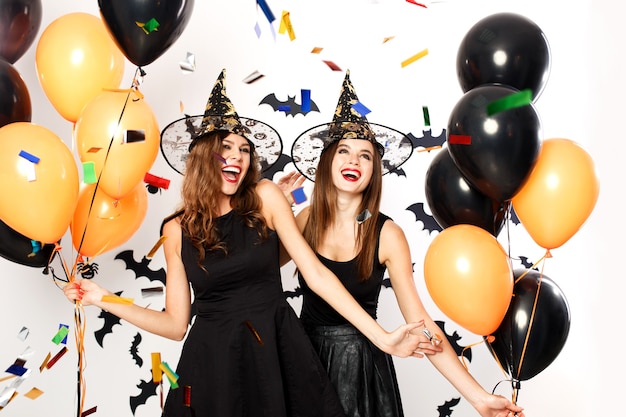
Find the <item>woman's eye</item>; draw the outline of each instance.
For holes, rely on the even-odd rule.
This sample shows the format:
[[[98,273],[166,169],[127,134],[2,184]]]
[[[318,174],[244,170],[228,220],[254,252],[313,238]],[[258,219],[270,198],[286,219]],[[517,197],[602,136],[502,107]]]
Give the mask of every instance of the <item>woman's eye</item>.
[[[249,148],[245,147],[247,148],[242,148],[241,151],[243,153],[248,153],[248,155],[251,151],[250,150],[250,148]]]
[[[368,161],[372,159],[371,158],[369,154],[363,154],[360,156],[364,159]]]

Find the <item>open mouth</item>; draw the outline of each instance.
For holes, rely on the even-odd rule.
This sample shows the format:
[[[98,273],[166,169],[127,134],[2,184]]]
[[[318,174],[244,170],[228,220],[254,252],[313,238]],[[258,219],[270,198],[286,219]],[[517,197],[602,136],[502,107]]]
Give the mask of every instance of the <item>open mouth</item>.
[[[353,182],[357,181],[360,177],[361,175],[360,171],[353,169],[345,169],[341,171],[341,173],[345,180]]]
[[[240,167],[235,166],[231,165],[227,165],[222,168],[222,174],[224,179],[228,182],[232,183],[236,183],[238,180],[241,173],[241,171]]]

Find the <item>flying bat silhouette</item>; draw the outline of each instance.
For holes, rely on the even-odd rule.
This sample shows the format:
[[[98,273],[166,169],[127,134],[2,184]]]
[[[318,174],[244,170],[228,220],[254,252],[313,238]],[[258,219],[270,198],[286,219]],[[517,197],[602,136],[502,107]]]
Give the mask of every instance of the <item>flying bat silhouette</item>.
[[[137,385],[136,385],[141,391],[138,396],[131,396],[129,402],[130,400],[130,406],[134,416],[136,410],[139,405],[144,405],[150,396],[156,395],[156,392],[158,384],[153,382],[152,379],[148,379],[147,381],[143,380]]]
[[[412,212],[416,217],[416,221],[422,221],[423,225],[424,225],[423,229],[429,232],[436,231],[442,231],[443,229],[437,222],[434,217],[425,213],[424,208],[424,203],[418,202],[420,203],[414,203],[405,209]]]
[[[516,225],[520,224],[520,221],[513,207],[511,205],[510,210],[510,219],[512,223]]]
[[[148,267],[151,260],[144,256],[140,262],[135,261],[133,250],[126,250],[119,253],[115,256],[115,259],[120,259],[124,261],[127,270],[132,270],[136,274],[136,278],[143,277],[147,277],[151,281],[160,281],[164,286],[166,276],[165,269],[153,270]]]
[[[535,264],[531,261],[529,261],[529,258],[524,256],[519,256],[520,261],[523,267],[527,269],[531,269],[538,270],[537,266],[533,268],[533,264]]]
[[[451,336],[445,329],[445,321],[434,321],[444,332],[448,341],[453,348],[458,357],[464,356],[467,360],[471,362],[472,358],[472,353],[471,348],[466,348],[466,346],[462,346],[457,343],[461,338],[456,330]]]
[[[451,417],[452,411],[452,407],[458,405],[460,401],[460,397],[456,397],[458,398],[453,398],[449,401],[445,401],[443,405],[437,407],[437,409],[439,413],[439,417]]]
[[[284,171],[285,166],[292,161],[291,156],[281,153],[278,159],[270,168],[263,172],[263,177],[272,180],[275,174],[281,171]]]
[[[116,316],[102,309],[98,317],[104,319],[104,323],[101,329],[95,331],[94,335],[97,342],[103,348],[103,339],[107,334],[112,333],[114,325],[121,325],[120,319]],[[115,292],[116,295],[120,296],[122,292]]]
[[[298,297],[302,295],[302,291],[301,287],[297,286],[293,291],[284,291],[284,294],[286,298],[294,298]]]
[[[426,149],[441,146],[446,142],[446,131],[447,130],[443,129],[441,134],[437,137],[433,137],[431,129],[421,131],[423,134],[421,138],[417,138],[411,133],[407,134],[407,136],[410,140],[412,144],[413,148],[422,147]]]
[[[303,111],[301,104],[295,103],[295,96],[288,96],[287,101],[280,101],[273,92],[263,98],[259,104],[259,105],[266,104],[270,105],[275,111],[284,111],[286,116],[290,115],[293,117],[298,114],[306,115],[308,112],[313,111],[319,112],[318,106],[311,99],[310,104],[310,111]]]
[[[392,173],[398,175],[399,177],[401,176],[406,177],[406,173],[403,168],[396,168],[389,171],[390,175]]]
[[[138,351],[138,347],[142,340],[142,336],[138,331],[134,338],[130,348],[129,350],[133,359],[134,359],[136,363],[140,369],[143,364],[143,359],[139,356]]]

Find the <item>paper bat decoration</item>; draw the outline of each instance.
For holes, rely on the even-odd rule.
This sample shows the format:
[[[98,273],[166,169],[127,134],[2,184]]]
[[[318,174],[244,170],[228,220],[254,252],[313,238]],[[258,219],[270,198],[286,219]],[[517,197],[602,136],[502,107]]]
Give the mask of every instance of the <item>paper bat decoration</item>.
[[[265,179],[273,180],[274,175],[279,172],[284,171],[286,165],[292,162],[291,156],[285,154],[281,154],[276,162],[262,174]]]
[[[448,341],[453,348],[458,357],[464,356],[467,360],[471,362],[472,358],[472,353],[471,348],[466,348],[466,346],[462,346],[457,343],[461,338],[456,330],[451,336],[445,329],[445,322],[441,321],[434,321],[444,332]]]
[[[297,286],[293,291],[284,291],[284,294],[286,298],[294,298],[298,297],[302,295],[302,291],[301,287]]]
[[[389,174],[393,174],[391,173],[398,175],[399,177],[401,176],[406,177],[406,173],[403,168],[399,167],[394,169],[393,169],[389,171]]]
[[[129,400],[132,413],[134,415],[136,410],[139,405],[144,405],[150,396],[156,395],[156,392],[158,384],[154,383],[151,378],[146,381],[142,380],[137,386],[141,391],[138,396],[131,396]]]
[[[98,317],[104,319],[104,323],[101,329],[95,331],[94,335],[97,342],[103,348],[103,340],[106,335],[113,332],[113,325],[121,325],[120,319],[116,316],[102,309]],[[122,292],[115,292],[116,295],[120,296]]]
[[[437,407],[437,409],[439,413],[439,417],[451,417],[453,407],[459,404],[460,400],[460,397],[457,397],[445,402],[443,405]]]
[[[129,352],[139,368],[143,365],[143,359],[139,356],[138,351],[138,347],[142,340],[142,338],[141,333],[137,332],[130,347]]]
[[[136,274],[136,278],[143,277],[147,277],[151,281],[160,281],[164,286],[166,276],[165,269],[161,268],[157,270],[153,270],[148,267],[151,260],[144,256],[140,262],[136,261],[133,254],[133,250],[126,250],[119,253],[115,256],[115,259],[119,259],[124,261],[127,270],[132,270]]]
[[[286,116],[290,116],[294,117],[298,114],[306,115],[308,112],[302,110],[302,105],[295,102],[295,96],[288,96],[287,101],[280,101],[273,92],[263,98],[259,104],[259,105],[266,104],[270,105],[275,111],[283,111]],[[318,106],[311,99],[310,104],[310,111],[314,111],[319,112]]]
[[[527,269],[529,269],[540,270],[536,267],[533,268],[533,266],[534,262],[530,261],[529,262],[529,258],[524,256],[519,256],[520,261],[523,267]]]
[[[443,229],[437,222],[434,217],[425,213],[424,208],[424,203],[414,203],[405,209],[412,212],[416,217],[416,221],[422,221],[423,225],[424,225],[423,229],[429,232],[436,231],[442,231]]]
[[[423,135],[421,138],[417,138],[411,133],[407,134],[407,136],[410,140],[414,148],[421,147],[426,148],[430,148],[439,146],[443,146],[446,141],[446,131],[444,128],[439,136],[435,137],[432,136],[432,132],[429,128],[428,130],[422,130]]]

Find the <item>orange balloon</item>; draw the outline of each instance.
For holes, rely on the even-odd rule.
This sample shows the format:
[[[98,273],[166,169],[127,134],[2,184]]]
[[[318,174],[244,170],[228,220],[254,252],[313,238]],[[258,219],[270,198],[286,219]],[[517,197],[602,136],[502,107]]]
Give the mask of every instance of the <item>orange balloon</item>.
[[[124,56],[110,36],[104,23],[99,17],[85,13],[70,13],[55,20],[43,31],[37,45],[35,58],[38,78],[47,97],[62,117],[74,123],[78,118],[83,106],[104,89],[118,88],[124,74]]]
[[[444,314],[467,330],[480,335],[489,335],[498,328],[506,313],[513,293],[513,274],[508,257],[500,244],[493,235],[479,227],[466,224],[460,224],[446,228],[434,238],[426,252],[424,264],[424,272],[425,282],[432,299]]]
[[[155,161],[159,150],[160,140],[159,126],[151,108],[133,89],[124,91],[104,91],[91,100],[84,108],[74,128],[74,135],[79,156],[82,162],[93,162],[96,174],[99,178],[99,185],[105,193],[114,198],[122,198],[141,182]]]
[[[513,207],[520,221],[536,243],[546,249],[558,248],[571,238],[581,227],[594,209],[599,195],[599,182],[593,160],[581,146],[568,139],[555,138],[544,140],[538,158],[526,182],[512,199]]]
[[[121,199],[117,200],[107,195],[95,184],[87,184],[81,188],[76,209],[70,227],[74,247],[82,256],[93,257],[119,246],[124,243],[137,231],[144,219],[147,211],[148,198],[146,188],[141,184],[137,185],[131,192]]]
[[[14,122],[0,128],[0,204],[0,218],[9,226],[28,238],[45,243],[57,243],[67,230],[76,205],[79,189],[79,176],[76,162],[72,153],[62,140],[47,128],[27,122]],[[37,163],[29,160],[31,156],[39,159]]]

